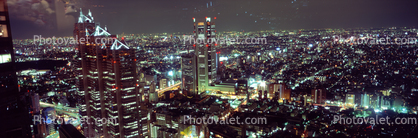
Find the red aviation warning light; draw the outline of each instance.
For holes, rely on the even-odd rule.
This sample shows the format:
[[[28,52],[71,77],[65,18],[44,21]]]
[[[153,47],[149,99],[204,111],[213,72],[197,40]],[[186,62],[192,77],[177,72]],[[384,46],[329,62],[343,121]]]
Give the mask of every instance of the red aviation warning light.
[[[217,17],[214,17],[214,19],[217,19]]]

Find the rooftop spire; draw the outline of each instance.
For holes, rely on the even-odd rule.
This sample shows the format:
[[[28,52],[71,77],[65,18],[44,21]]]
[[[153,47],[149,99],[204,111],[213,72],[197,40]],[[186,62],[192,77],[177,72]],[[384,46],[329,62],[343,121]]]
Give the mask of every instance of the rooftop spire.
[[[84,22],[83,17],[84,16],[82,12],[82,8],[80,8],[80,15],[78,21],[78,23],[83,23]]]
[[[88,14],[91,18],[92,16],[92,14],[89,8],[89,13]]]

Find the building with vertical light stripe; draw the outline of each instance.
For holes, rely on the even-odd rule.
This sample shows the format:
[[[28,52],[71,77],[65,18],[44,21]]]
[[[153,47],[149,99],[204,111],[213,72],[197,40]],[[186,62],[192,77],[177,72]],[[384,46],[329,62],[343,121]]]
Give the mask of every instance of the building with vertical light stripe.
[[[321,88],[319,89],[312,89],[311,91],[312,99],[312,103],[319,104],[325,104],[326,98],[326,93],[325,89]]]
[[[115,38],[117,37],[107,32],[107,28],[102,28],[95,22],[90,11],[86,16],[80,10],[80,16],[78,21],[75,25],[74,38],[78,38],[77,64],[78,92],[80,99],[79,107],[81,116],[89,118],[90,124],[84,123],[82,126],[83,134],[87,137],[137,137],[143,133],[139,125],[140,116],[139,115],[140,96],[138,85],[138,76],[136,65],[135,52],[128,46]],[[103,119],[115,119],[116,121],[104,123],[95,123]],[[103,38],[108,41],[105,43],[95,41]]]
[[[196,64],[197,88],[198,94],[203,93],[201,92],[206,92],[207,88],[212,84],[214,84],[217,79],[217,72],[219,60],[218,55],[219,53],[216,48],[217,44],[213,41],[216,37],[215,23],[212,21],[217,18],[212,19],[211,17],[207,17],[203,20],[198,20],[195,18],[193,18],[194,26],[194,38],[196,43],[192,46],[195,46]]]

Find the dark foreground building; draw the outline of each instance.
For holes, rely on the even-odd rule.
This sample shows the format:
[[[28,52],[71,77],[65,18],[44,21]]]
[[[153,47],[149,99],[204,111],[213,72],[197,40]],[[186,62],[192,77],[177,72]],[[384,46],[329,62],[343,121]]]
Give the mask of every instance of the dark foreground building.
[[[2,122],[0,124],[0,137],[16,138],[25,137],[31,137],[31,132],[30,123],[31,123],[28,106],[29,101],[25,93],[21,92],[18,85],[17,80],[15,68],[13,46],[10,24],[7,5],[6,0],[0,0],[0,117]]]

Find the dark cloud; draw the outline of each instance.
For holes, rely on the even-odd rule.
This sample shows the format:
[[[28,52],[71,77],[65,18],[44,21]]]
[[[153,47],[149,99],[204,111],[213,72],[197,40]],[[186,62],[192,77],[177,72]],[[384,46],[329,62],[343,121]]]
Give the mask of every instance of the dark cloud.
[[[81,0],[74,3],[76,10],[82,7],[86,13],[87,9],[91,9],[96,22],[100,22],[102,26],[106,25],[110,32],[118,34],[123,33],[131,33],[188,32],[192,31],[192,17],[216,16],[217,30],[222,31],[249,31],[279,29],[301,29],[326,28],[378,27],[403,26],[414,26],[418,25],[418,4],[416,0],[405,0],[401,1],[389,0],[298,0],[232,0],[159,0],[152,1],[148,0],[125,0],[121,1],[107,0]],[[12,33],[15,38],[30,36],[34,34],[40,34],[60,36],[72,36],[71,26],[60,31],[54,30],[39,31],[40,26],[36,26],[34,22],[29,22],[16,18],[12,18]],[[53,20],[65,20],[59,17],[50,18]],[[29,25],[32,29],[27,30],[21,28],[28,28]],[[61,8],[53,10],[58,12]]]

